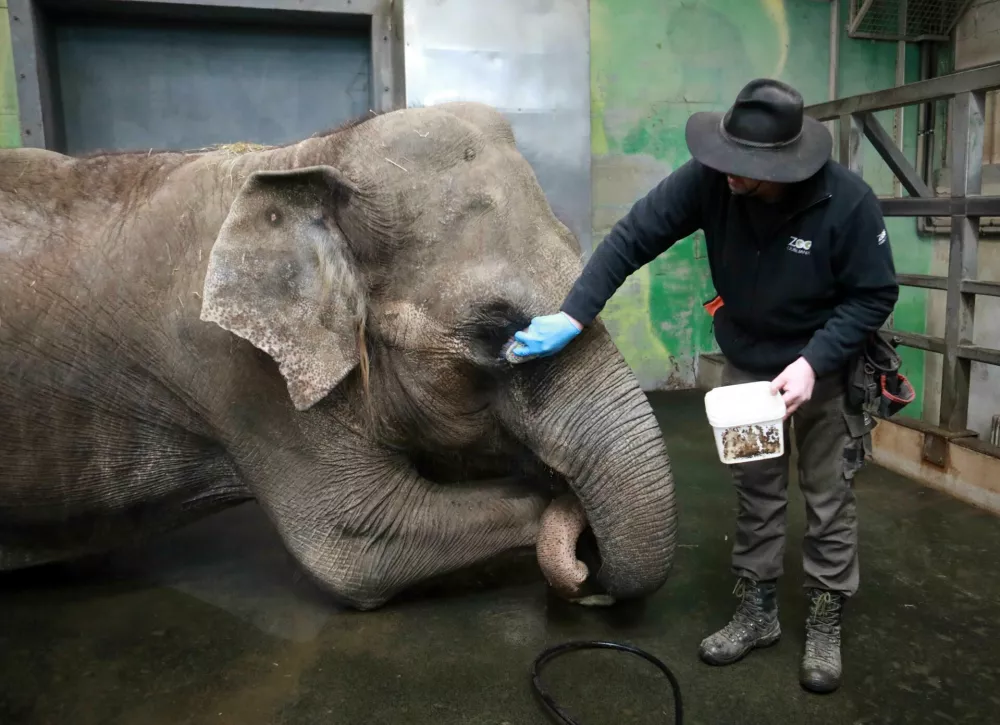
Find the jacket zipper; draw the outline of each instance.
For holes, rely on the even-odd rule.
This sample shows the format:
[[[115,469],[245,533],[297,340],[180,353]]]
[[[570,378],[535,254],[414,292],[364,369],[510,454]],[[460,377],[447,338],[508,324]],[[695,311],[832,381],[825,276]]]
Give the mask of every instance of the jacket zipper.
[[[758,318],[757,302],[759,298],[758,291],[759,274],[761,250],[759,238],[756,250],[756,260],[754,270],[753,292],[752,299],[753,301],[751,306],[754,319]]]
[[[757,229],[751,224],[752,232],[756,241],[755,248],[755,260],[752,291],[752,299],[751,308],[754,319],[758,319],[758,311],[757,306],[759,297],[758,292],[759,274],[761,255],[761,251],[764,241],[760,236]]]
[[[755,320],[760,316],[757,309],[759,273],[761,261],[761,246],[764,242],[754,229],[754,236],[757,241],[756,250],[756,259],[754,271],[752,303],[751,307]],[[814,207],[832,198],[832,194],[828,193],[821,197],[814,200],[807,205],[797,210],[780,222],[773,230],[772,235],[775,235],[792,220]]]
[[[787,224],[798,216],[804,213],[814,207],[832,198],[832,194],[828,194],[816,199],[809,204],[797,210],[781,221],[774,231],[775,234]]]

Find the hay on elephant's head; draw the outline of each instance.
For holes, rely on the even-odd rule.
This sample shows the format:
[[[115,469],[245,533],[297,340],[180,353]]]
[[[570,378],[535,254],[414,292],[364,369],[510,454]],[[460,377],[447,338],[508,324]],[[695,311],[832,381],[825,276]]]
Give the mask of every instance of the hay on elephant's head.
[[[222,151],[229,156],[237,156],[252,152],[269,149],[274,147],[257,143],[247,142],[233,142],[235,143],[220,144],[210,147],[206,150]]]

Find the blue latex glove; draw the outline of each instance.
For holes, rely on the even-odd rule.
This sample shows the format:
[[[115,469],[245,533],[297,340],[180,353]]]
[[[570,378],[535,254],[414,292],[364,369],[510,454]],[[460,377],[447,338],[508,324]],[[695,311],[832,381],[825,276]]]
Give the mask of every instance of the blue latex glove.
[[[582,331],[576,324],[564,311],[555,314],[533,318],[527,329],[516,333],[514,337],[517,342],[510,351],[512,355],[522,358],[553,355],[560,351]]]

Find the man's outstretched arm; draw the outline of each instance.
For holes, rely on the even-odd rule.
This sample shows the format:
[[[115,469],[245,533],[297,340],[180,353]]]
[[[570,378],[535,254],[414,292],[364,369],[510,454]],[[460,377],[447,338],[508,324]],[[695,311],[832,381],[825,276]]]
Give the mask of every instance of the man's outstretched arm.
[[[630,275],[668,249],[679,240],[688,236],[702,226],[701,194],[704,169],[692,159],[666,177],[633,205],[628,214],[618,221],[604,240],[596,249],[562,305],[559,313],[535,318],[527,330],[516,333],[515,338],[520,344],[511,352],[519,356],[549,355],[558,352],[576,336],[583,327],[593,322],[610,298]]]

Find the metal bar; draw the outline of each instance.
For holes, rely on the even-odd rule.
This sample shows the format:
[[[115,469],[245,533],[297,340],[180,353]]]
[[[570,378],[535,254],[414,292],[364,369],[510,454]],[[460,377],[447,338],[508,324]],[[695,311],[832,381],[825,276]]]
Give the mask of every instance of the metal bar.
[[[975,361],[987,364],[1000,366],[1000,350],[996,349],[970,345],[962,345],[959,349],[958,353],[961,358],[968,362]]]
[[[829,40],[830,44],[829,57],[828,82],[828,100],[835,100],[837,96],[837,85],[839,66],[839,40],[840,34],[839,30],[840,0],[830,0],[830,25],[829,32],[830,36]]]
[[[930,151],[928,144],[928,130],[932,124],[932,104],[922,103],[917,106],[918,123],[917,121],[916,155],[915,164],[918,176],[925,181],[931,177],[928,171]],[[919,47],[920,73],[920,81],[931,77],[931,51],[929,43],[921,43]]]
[[[945,351],[945,342],[943,338],[916,333],[900,331],[895,329],[887,328],[884,331],[893,337],[897,338],[902,345],[913,348],[943,354]]]
[[[947,197],[941,197],[929,199],[911,197],[907,198],[879,198],[880,205],[883,216],[892,217],[937,216],[946,216],[951,214],[951,200]]]
[[[21,142],[22,147],[51,148],[55,143],[55,132],[52,122],[51,84],[48,63],[49,55],[46,40],[46,30],[40,7],[35,0],[9,0],[7,9],[11,38],[11,50],[16,78]]]
[[[909,274],[897,274],[897,280],[900,285],[930,289],[946,290],[948,281],[946,277],[931,275]]]
[[[863,113],[855,115],[865,136],[884,160],[911,197],[934,198],[934,193],[922,179],[894,141],[888,134],[876,117],[871,113]]]
[[[899,87],[905,84],[905,75],[906,53],[907,44],[905,40],[898,40],[897,45],[897,51],[895,67],[895,86]],[[904,108],[896,108],[894,115],[894,146],[889,148],[902,149],[904,142]],[[907,32],[907,0],[899,0],[899,33],[905,36]],[[906,186],[907,180],[902,172],[896,170],[887,159],[894,173],[893,186],[893,197],[900,197],[900,185]],[[933,196],[933,194],[918,194],[913,189],[906,188],[911,196]],[[906,162],[905,156],[900,152],[899,157],[902,161]],[[910,168],[908,162],[902,166],[903,169]],[[878,123],[874,116],[869,114],[871,119]]]
[[[896,274],[899,285],[929,289],[942,290],[948,290],[948,278],[943,276],[914,274]],[[961,293],[968,294],[995,296],[1000,297],[1000,283],[977,280],[963,280],[960,285]]]
[[[964,280],[961,285],[961,289],[963,293],[1000,297],[1000,283],[982,281],[978,280]]]
[[[818,120],[823,121],[855,113],[883,111],[917,103],[946,99],[961,93],[992,90],[1000,88],[1000,62],[879,91],[867,93],[812,105],[805,108],[807,114]]]
[[[940,426],[950,431],[963,430],[967,427],[971,366],[970,359],[960,355],[960,348],[971,343],[974,329],[975,295],[962,290],[962,280],[977,278],[979,217],[952,214],[945,333],[945,341],[940,418]],[[951,186],[952,199],[981,193],[985,93],[981,91],[959,93],[952,101],[951,116],[952,175]]]
[[[858,118],[849,115],[840,117],[839,128],[839,138],[840,144],[839,151],[841,164],[859,175],[863,175],[863,147],[861,143],[863,132]]]
[[[390,0],[390,11],[389,15],[390,29],[390,43],[392,47],[392,75],[393,81],[392,94],[393,98],[392,105],[393,110],[401,109],[406,107],[405,37],[404,27],[404,0]]]
[[[948,42],[951,40],[950,36],[935,34],[922,34],[914,36],[902,36],[897,33],[886,33],[852,32],[848,35],[853,39],[865,39],[881,41],[902,41],[916,43],[929,41],[940,42]]]
[[[376,11],[372,18],[370,30],[371,60],[370,96],[373,110],[379,113],[394,110],[394,92],[393,87],[394,77],[394,40],[392,31],[391,0],[379,0],[376,5]]]
[[[993,216],[1000,216],[1000,197],[977,196],[968,199],[965,206],[965,213],[970,216],[980,217]]]
[[[849,29],[851,33],[856,32],[857,28],[863,20],[865,16],[874,2],[874,0],[865,0],[863,5],[856,12],[851,20]]]
[[[967,198],[959,198],[943,196],[929,199],[912,197],[894,198],[879,198],[883,216],[896,217],[967,215],[973,217],[1000,216],[1000,196],[983,196]]]
[[[839,72],[840,40],[840,0],[830,0],[829,57],[828,82],[828,100],[832,101],[837,98],[837,83]],[[835,121],[831,119],[826,123],[831,136],[835,136]]]

